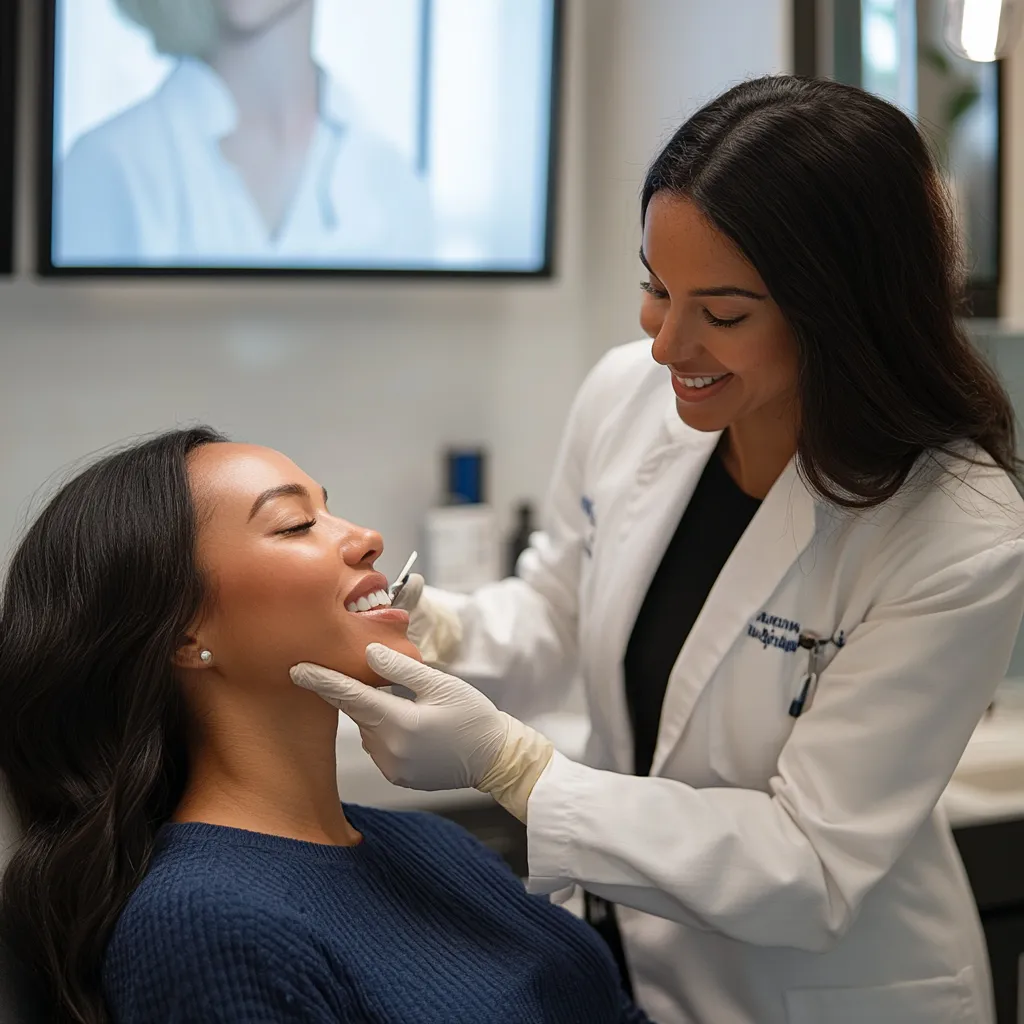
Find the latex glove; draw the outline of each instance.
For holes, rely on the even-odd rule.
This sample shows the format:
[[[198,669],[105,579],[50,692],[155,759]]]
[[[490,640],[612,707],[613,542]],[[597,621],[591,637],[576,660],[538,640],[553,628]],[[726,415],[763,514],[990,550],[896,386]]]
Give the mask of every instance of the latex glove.
[[[410,613],[409,638],[419,650],[424,662],[433,665],[449,664],[456,659],[462,639],[462,624],[457,614],[433,598],[424,589],[425,579],[420,574],[410,574],[408,581],[393,605]]]
[[[378,643],[367,647],[367,664],[382,678],[413,691],[416,701],[407,700],[320,666],[301,663],[290,670],[294,684],[312,690],[359,725],[363,745],[385,777],[394,784],[421,790],[475,788],[492,796],[519,819],[525,821],[530,793],[554,753],[552,744],[541,734],[496,708],[488,698],[466,682],[400,654]]]

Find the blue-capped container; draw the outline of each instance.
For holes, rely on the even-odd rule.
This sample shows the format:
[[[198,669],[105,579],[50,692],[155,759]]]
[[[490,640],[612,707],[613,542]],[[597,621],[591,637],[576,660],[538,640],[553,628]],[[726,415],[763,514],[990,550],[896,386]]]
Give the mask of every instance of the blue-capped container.
[[[446,454],[446,478],[447,484],[446,505],[482,504],[486,502],[486,452],[480,448],[450,448]]]
[[[486,453],[481,447],[458,446],[447,449],[444,455],[444,504],[426,512],[423,533],[424,572],[430,583],[446,590],[467,593],[500,578],[502,568],[501,549],[494,511],[487,502]]]

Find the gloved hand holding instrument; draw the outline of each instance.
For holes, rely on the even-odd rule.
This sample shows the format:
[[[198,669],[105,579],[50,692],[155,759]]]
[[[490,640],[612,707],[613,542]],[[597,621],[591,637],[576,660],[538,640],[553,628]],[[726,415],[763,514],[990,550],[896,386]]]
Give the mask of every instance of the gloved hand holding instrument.
[[[461,642],[461,623],[456,615],[433,600],[426,594],[424,577],[410,572],[418,557],[418,552],[414,551],[388,591],[393,607],[407,611],[410,615],[409,638],[417,646],[424,662],[434,665],[444,664],[454,657]]]

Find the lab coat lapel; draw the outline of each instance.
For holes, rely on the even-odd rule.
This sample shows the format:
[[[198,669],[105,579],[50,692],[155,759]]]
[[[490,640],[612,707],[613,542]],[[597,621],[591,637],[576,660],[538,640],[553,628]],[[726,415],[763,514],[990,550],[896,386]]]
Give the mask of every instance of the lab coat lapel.
[[[618,527],[606,538],[613,549],[595,561],[604,567],[598,589],[608,603],[599,633],[600,652],[595,662],[608,668],[602,672],[607,689],[601,698],[601,706],[613,709],[607,721],[614,738],[612,752],[619,771],[632,772],[634,744],[625,697],[623,659],[635,621],[659,563],[720,435],[700,434],[682,426],[672,404],[671,417],[666,417],[658,437],[637,466]]]
[[[794,459],[775,483],[724,566],[680,652],[669,679],[651,774],[659,774],[681,738],[698,698],[750,620],[761,610],[813,538],[815,530],[816,502],[799,476]]]

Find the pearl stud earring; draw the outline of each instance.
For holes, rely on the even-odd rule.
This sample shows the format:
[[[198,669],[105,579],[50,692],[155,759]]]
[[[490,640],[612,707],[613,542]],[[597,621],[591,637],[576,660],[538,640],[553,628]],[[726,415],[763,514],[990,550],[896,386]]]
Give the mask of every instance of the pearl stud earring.
[[[202,650],[200,654],[200,659],[204,664],[208,664],[213,661],[213,657],[212,653],[208,650]]]

